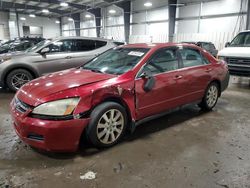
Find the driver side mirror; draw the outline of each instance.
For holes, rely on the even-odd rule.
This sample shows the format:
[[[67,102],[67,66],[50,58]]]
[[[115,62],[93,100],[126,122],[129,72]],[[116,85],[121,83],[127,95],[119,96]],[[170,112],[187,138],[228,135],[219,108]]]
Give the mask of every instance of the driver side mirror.
[[[226,47],[230,46],[230,42],[226,42],[225,47]]]
[[[51,50],[47,47],[43,48],[40,52],[41,55],[44,55],[50,51]]]
[[[150,74],[146,72],[144,72],[140,75],[140,79],[141,77],[144,81],[145,79],[145,82],[143,88],[145,92],[147,92],[151,91],[155,84],[155,80],[153,76]]]

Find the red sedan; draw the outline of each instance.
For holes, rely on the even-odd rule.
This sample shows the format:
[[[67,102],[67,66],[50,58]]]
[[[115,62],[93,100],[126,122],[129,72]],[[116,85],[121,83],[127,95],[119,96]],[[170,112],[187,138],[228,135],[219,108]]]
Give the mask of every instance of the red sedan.
[[[211,110],[216,104],[223,91],[227,88],[229,77],[227,65],[224,61],[218,60],[204,50],[193,45],[168,43],[164,44],[134,44],[115,48],[104,53],[82,66],[77,68],[51,74],[36,79],[23,86],[17,93],[11,103],[11,114],[16,132],[23,141],[32,146],[49,151],[76,151],[82,135],[85,134],[90,142],[97,147],[108,147],[117,143],[124,134],[126,129],[133,130],[140,123],[163,114],[171,109],[190,103],[196,102],[203,110]]]

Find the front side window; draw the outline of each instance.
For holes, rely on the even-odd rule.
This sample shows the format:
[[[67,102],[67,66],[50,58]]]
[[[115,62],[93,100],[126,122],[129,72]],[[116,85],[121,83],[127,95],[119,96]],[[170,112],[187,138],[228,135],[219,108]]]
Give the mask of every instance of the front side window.
[[[146,72],[148,72],[154,75],[155,74],[171,71],[178,69],[178,62],[177,53],[177,49],[163,49],[159,51],[152,57],[152,58],[144,67],[141,72],[141,73]]]
[[[72,40],[63,40],[61,41],[57,41],[52,43],[47,46],[49,49],[49,53],[64,52],[71,52],[72,50],[73,44]]]
[[[85,69],[97,72],[112,74],[119,75],[124,73],[132,69],[143,57],[149,50],[150,49],[144,48],[114,48],[104,53],[82,66],[83,69]]]
[[[203,58],[198,50],[185,48],[184,49],[180,49],[180,53],[182,58],[183,63],[183,67],[189,67],[198,66],[206,64],[206,63],[203,59]]]

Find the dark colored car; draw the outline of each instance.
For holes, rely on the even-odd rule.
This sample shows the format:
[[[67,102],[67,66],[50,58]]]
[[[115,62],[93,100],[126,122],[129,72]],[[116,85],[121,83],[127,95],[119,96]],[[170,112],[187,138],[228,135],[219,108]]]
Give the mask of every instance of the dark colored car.
[[[217,57],[218,51],[215,47],[215,45],[211,42],[204,42],[201,41],[197,42],[182,42],[184,43],[193,44],[198,46],[206,50],[210,53],[215,57]]]
[[[21,139],[31,146],[49,151],[73,151],[77,150],[82,135],[86,135],[88,140],[96,147],[108,147],[117,143],[124,134],[127,129],[133,131],[135,127],[145,121],[158,117],[171,109],[190,103],[197,103],[203,110],[211,110],[216,104],[223,91],[227,88],[229,77],[228,68],[224,61],[218,60],[202,49],[193,45],[165,43],[167,44],[136,44],[123,46],[111,49],[78,68],[71,69],[47,75],[25,84],[16,94],[10,105],[14,128]]]
[[[15,40],[11,40],[7,42],[6,42],[0,46],[0,54],[10,53],[15,52],[19,52],[24,51],[29,48],[44,40],[43,38],[19,38]]]

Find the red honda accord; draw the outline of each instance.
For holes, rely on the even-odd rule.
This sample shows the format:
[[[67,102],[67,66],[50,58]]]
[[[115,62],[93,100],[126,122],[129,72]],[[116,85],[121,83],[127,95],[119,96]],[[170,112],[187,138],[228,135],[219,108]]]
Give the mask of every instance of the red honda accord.
[[[196,102],[203,110],[210,110],[216,105],[218,98],[228,85],[229,77],[227,65],[224,61],[218,60],[204,50],[193,45],[166,43],[164,44],[135,44],[114,48],[102,54],[81,67],[47,75],[32,81],[22,87],[11,102],[11,113],[15,130],[19,137],[28,144],[34,147],[49,151],[73,151],[77,150],[82,135],[85,134],[90,142],[97,147],[108,147],[117,143],[127,130],[133,130],[139,124],[160,115],[169,110],[186,104]]]

